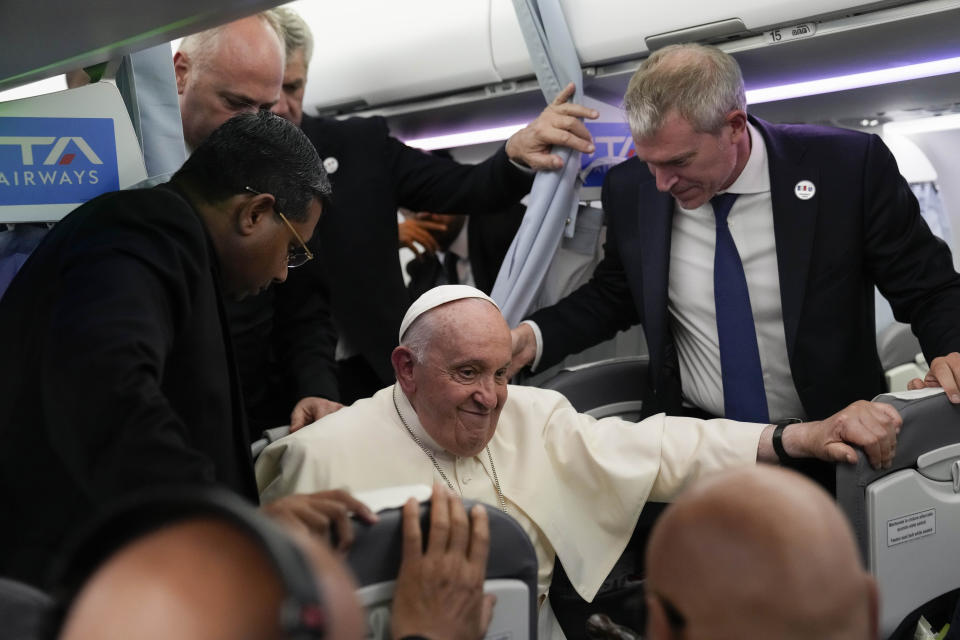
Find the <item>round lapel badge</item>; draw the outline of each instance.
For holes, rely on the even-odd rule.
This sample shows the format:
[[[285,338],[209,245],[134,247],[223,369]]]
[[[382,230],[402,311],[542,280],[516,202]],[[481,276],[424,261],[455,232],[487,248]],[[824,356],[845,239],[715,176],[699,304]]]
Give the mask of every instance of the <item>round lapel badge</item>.
[[[809,200],[816,194],[816,186],[810,180],[802,180],[795,185],[794,190],[796,197],[801,200]]]
[[[333,174],[338,170],[339,164],[337,158],[331,156],[324,159],[323,162],[323,166],[325,170],[328,174]]]

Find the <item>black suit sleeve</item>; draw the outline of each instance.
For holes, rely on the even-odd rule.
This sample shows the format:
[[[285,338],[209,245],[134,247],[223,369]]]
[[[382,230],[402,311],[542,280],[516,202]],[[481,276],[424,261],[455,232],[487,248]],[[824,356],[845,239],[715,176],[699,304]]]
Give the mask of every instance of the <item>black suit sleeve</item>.
[[[274,338],[277,357],[284,366],[280,368],[293,378],[288,381],[292,386],[296,400],[306,397],[319,397],[336,401],[340,398],[336,373],[335,351],[337,340],[337,334],[331,315],[329,285],[320,261],[314,260],[290,272],[287,282],[276,288]],[[311,250],[316,253],[320,248],[311,240]]]
[[[434,213],[465,214],[469,215],[491,213],[501,210],[522,198],[530,189],[534,176],[515,167],[510,161],[503,146],[487,160],[475,165],[462,164],[409,147],[393,137],[388,137],[383,150],[386,164],[394,181],[395,195],[398,205],[414,211],[428,211]]]
[[[165,482],[213,482],[216,476],[212,461],[192,446],[192,435],[161,389],[166,361],[176,337],[192,316],[197,286],[212,276],[204,259],[208,251],[198,222],[192,215],[139,218],[127,210],[113,217],[112,229],[77,235],[62,260],[60,293],[54,304],[42,352],[42,403],[48,439],[85,494],[102,500],[125,490]]]
[[[619,331],[627,329],[640,321],[620,257],[617,239],[616,217],[610,214],[617,191],[608,174],[602,192],[603,207],[607,215],[608,226],[603,258],[597,266],[590,280],[553,306],[538,311],[530,317],[540,328],[544,343],[539,368],[544,369],[560,361],[565,357],[611,338]]]
[[[879,289],[890,303],[897,321],[910,323],[920,342],[927,360],[955,351],[960,351],[960,277],[954,269],[952,256],[947,246],[932,234],[920,213],[917,201],[905,180],[900,174],[893,156],[877,136],[872,136],[867,153],[863,198],[866,203],[865,237],[867,267],[872,273]]]

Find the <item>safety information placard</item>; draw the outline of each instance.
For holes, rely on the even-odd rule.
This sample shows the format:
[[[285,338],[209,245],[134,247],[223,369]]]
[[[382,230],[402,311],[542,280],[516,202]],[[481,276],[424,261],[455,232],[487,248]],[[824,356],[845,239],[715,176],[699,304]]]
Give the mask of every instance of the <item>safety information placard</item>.
[[[915,540],[927,536],[935,534],[936,526],[935,522],[936,514],[935,508],[924,511],[900,517],[887,521],[888,533],[888,547]]]

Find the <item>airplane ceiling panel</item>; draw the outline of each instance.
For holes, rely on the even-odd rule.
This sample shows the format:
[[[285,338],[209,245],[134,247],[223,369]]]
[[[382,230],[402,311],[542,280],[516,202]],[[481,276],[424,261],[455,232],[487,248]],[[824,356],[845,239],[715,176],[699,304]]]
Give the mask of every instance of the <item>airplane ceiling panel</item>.
[[[0,39],[4,50],[0,60],[0,89],[10,88],[93,64],[175,39],[279,4],[278,0],[169,0],[131,3],[127,0],[93,0],[86,2],[71,0],[9,0],[4,2],[0,24]]]

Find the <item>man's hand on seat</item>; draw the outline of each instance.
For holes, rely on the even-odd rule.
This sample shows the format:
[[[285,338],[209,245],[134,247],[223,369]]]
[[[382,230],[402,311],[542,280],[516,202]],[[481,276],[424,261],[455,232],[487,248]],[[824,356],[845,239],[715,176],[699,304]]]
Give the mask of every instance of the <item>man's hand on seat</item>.
[[[924,379],[916,378],[910,381],[907,386],[910,390],[932,387],[942,387],[950,402],[956,404],[960,403],[960,353],[954,352],[947,355],[934,358]]]
[[[391,621],[393,639],[411,636],[448,640],[478,640],[484,636],[491,620],[495,596],[482,594],[489,546],[489,526],[485,509],[480,504],[473,507],[468,518],[460,498],[435,484],[431,504],[431,520],[427,547],[424,553],[420,528],[418,503],[412,499],[403,506],[403,557],[396,585]]]
[[[599,115],[598,111],[567,101],[575,94],[575,85],[571,82],[538,117],[524,128],[513,135],[506,143],[506,152],[511,159],[535,170],[555,170],[563,167],[563,161],[559,156],[550,154],[551,147],[558,145],[565,146],[586,153],[592,153],[594,149],[591,136],[581,118],[596,119]]]
[[[290,432],[292,433],[307,425],[312,423],[327,415],[335,412],[345,406],[340,403],[322,398],[316,397],[304,397],[295,406],[291,413],[290,420]]]
[[[519,370],[533,361],[536,356],[536,340],[533,329],[528,324],[522,323],[511,331],[512,345],[512,359],[507,372],[508,379],[513,377]]]
[[[902,419],[895,409],[887,404],[860,400],[824,420],[790,425],[783,430],[782,439],[785,451],[792,457],[813,457],[832,462],[857,463],[857,454],[853,446],[862,448],[874,468],[889,468],[895,455],[897,436],[902,425]]]
[[[350,547],[354,539],[354,533],[350,519],[351,513],[370,523],[376,522],[378,518],[367,506],[343,490],[330,490],[306,494],[298,494],[284,497],[260,507],[262,512],[279,523],[292,529],[325,539],[328,543],[332,543],[334,533],[336,537],[335,550],[345,551]]]

